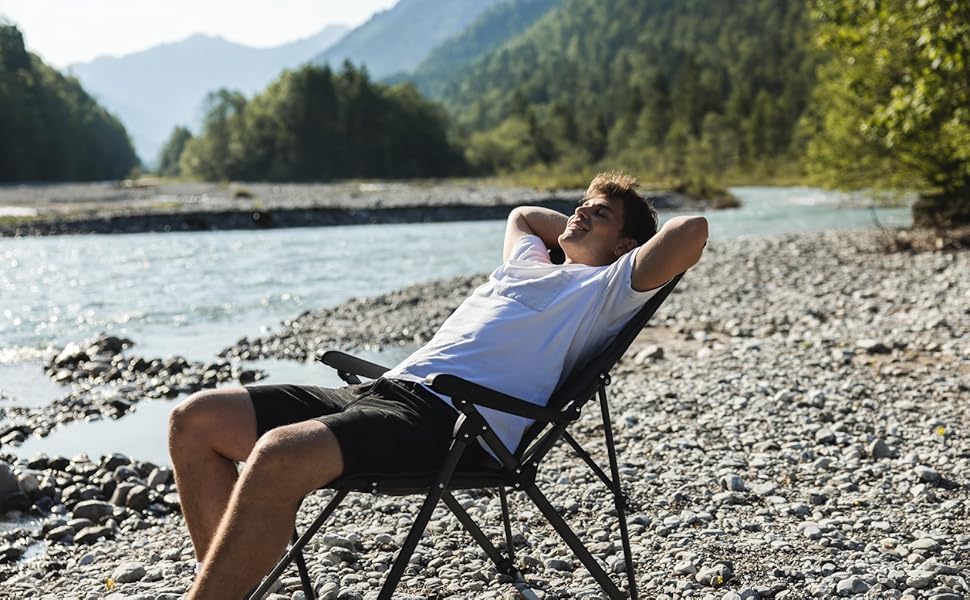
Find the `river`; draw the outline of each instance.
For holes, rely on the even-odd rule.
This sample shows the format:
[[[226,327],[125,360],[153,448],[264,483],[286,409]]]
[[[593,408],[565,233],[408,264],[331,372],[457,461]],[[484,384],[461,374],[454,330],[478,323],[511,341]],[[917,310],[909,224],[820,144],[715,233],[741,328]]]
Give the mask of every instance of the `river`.
[[[68,236],[0,239],[0,406],[41,405],[66,394],[66,389],[50,381],[43,372],[43,358],[53,347],[89,339],[103,332],[133,339],[138,356],[154,357],[180,355],[193,360],[208,360],[242,336],[254,337],[305,311],[334,305],[355,296],[370,296],[417,282],[491,270],[500,262],[504,223],[499,221],[464,222],[237,231]],[[909,208],[871,208],[863,199],[809,188],[742,187],[731,190],[743,202],[740,209],[708,212],[711,240],[800,232],[910,225]],[[13,451],[28,456],[38,452],[71,456],[83,451],[93,456],[119,451],[144,460],[166,463],[165,420],[175,401],[145,401],[120,420],[81,422],[61,427],[46,438],[32,438]],[[267,382],[339,384],[325,367],[281,361],[262,361],[251,364],[268,372]],[[393,364],[406,350],[370,357]]]

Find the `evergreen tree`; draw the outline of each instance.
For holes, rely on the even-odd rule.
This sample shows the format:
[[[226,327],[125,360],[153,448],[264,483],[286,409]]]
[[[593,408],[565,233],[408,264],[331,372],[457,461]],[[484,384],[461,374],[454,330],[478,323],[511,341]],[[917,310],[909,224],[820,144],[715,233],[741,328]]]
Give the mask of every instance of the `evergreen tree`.
[[[95,102],[74,78],[65,77],[25,50],[22,33],[13,25],[0,22],[0,181],[71,181],[118,179],[127,176],[138,161],[126,132],[120,122]]]
[[[410,83],[388,86],[372,82],[364,69],[345,63],[338,73],[324,67],[308,66],[285,72],[264,91],[248,101],[238,93],[222,89],[209,95],[202,133],[188,142],[180,160],[182,172],[194,177],[211,180],[317,181],[338,178],[399,178],[447,176],[464,170],[462,155],[449,138],[447,117],[441,109],[422,98]]]
[[[165,144],[160,152],[158,159],[158,174],[165,176],[179,176],[181,173],[179,162],[186,145],[192,138],[191,132],[185,127],[177,126],[173,130]]]

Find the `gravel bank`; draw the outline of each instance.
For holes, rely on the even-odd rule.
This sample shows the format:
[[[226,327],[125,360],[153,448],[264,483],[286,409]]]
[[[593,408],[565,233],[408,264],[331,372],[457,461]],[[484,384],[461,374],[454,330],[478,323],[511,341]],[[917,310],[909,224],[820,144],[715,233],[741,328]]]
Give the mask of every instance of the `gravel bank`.
[[[970,256],[966,252],[880,255],[875,233],[842,233],[712,242],[700,264],[687,277],[615,372],[612,394],[624,482],[640,507],[630,517],[640,594],[652,598],[962,598],[970,595],[970,343]],[[127,529],[114,513],[101,517],[113,535],[87,544],[54,542],[44,557],[2,566],[3,587],[15,597],[88,598],[175,598],[186,590],[192,576],[191,551],[181,516],[138,517],[151,527]],[[335,310],[303,315],[282,327],[281,334],[239,343],[225,355],[300,357],[320,347],[420,343],[476,281],[465,277],[347,303],[341,322]],[[310,572],[327,599],[371,596],[418,509],[414,498],[348,498],[327,535],[317,536]],[[496,574],[446,511],[438,511],[400,590],[419,598],[518,598],[516,587]],[[611,571],[618,569],[620,550],[613,526],[601,518],[611,501],[582,463],[560,448],[538,476],[550,498]],[[539,598],[597,598],[593,581],[522,497],[512,496],[517,553]],[[485,531],[499,535],[497,495],[460,495],[472,514],[496,525]],[[605,464],[593,409],[579,423],[576,436]],[[276,598],[300,598],[296,581],[288,579]],[[321,492],[304,503],[318,510],[329,495]],[[11,546],[24,546],[23,536],[11,535]]]
[[[569,213],[582,196],[583,190],[542,191],[529,188],[501,187],[484,182],[409,182],[309,184],[218,183],[165,183],[127,187],[119,184],[69,184],[0,186],[0,236],[44,235],[78,233],[125,233],[211,230],[470,220],[504,219],[512,207],[525,204],[543,206]],[[707,202],[672,192],[648,193],[659,209],[703,208]]]

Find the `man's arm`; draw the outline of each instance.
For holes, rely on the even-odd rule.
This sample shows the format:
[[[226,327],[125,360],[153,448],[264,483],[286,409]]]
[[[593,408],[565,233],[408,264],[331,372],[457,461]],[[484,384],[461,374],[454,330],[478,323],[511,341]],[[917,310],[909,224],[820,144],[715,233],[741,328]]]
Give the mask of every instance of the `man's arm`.
[[[705,217],[693,216],[683,216],[673,218],[666,222],[660,230],[638,250],[634,263],[632,277],[632,287],[638,291],[646,291],[656,288],[694,265],[700,258],[708,236],[708,225]]]
[[[530,235],[537,235],[549,249],[558,247],[558,237],[565,231],[567,216],[553,210],[540,207],[523,206],[513,209],[508,218],[504,242],[503,255],[503,261],[507,261],[516,243],[524,237]]]

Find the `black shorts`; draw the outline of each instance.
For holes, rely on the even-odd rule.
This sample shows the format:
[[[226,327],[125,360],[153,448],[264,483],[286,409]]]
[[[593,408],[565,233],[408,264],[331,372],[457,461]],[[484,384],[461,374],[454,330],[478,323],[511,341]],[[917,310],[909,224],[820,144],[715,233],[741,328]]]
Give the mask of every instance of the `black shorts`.
[[[420,384],[405,381],[380,378],[371,382],[334,389],[295,385],[268,385],[246,386],[255,408],[258,437],[274,428],[313,419],[322,422],[335,434],[343,454],[344,474],[416,472],[435,471],[441,466],[450,446],[458,412]],[[477,443],[470,443],[457,467],[461,470],[477,470],[492,459]]]

